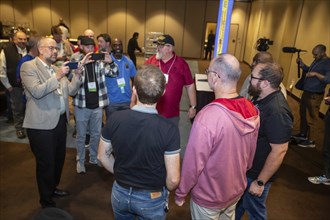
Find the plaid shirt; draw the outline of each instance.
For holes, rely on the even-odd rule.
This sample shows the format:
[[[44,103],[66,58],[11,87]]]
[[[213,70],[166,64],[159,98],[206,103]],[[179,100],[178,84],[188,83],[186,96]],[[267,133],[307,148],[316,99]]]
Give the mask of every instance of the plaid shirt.
[[[110,64],[102,62],[103,61],[96,61],[94,64],[95,73],[98,85],[99,107],[102,108],[108,105],[109,104],[109,100],[107,94],[107,88],[105,84],[105,75],[112,74],[118,74],[118,68],[116,64],[114,63]],[[73,105],[81,108],[85,108],[86,106],[86,101],[84,83],[83,83],[78,91],[77,95],[73,98]],[[85,77],[87,73],[87,68],[85,65],[84,69],[84,73],[82,79],[83,82],[85,82]]]

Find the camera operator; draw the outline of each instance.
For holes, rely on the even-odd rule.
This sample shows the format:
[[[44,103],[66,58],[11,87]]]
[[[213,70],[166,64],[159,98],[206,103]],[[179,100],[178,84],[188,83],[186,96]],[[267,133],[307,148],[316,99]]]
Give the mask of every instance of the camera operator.
[[[292,137],[297,143],[299,147],[315,147],[315,141],[313,140],[315,137],[314,133],[316,130],[316,123],[318,119],[318,115],[321,103],[324,96],[325,89],[326,85],[330,83],[330,58],[326,54],[326,48],[323,44],[318,44],[313,48],[312,52],[314,60],[310,66],[303,63],[302,59],[298,58],[296,61],[303,70],[303,77],[305,77],[303,85],[303,91],[300,102],[300,132]]]

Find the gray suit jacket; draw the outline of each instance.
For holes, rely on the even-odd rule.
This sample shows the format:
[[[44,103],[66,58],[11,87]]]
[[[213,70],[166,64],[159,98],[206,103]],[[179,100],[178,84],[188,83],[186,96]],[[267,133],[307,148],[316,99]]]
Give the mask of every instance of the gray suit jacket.
[[[59,120],[60,114],[60,97],[57,91],[59,87],[59,83],[61,84],[62,92],[65,104],[67,121],[69,121],[69,112],[68,95],[74,96],[83,82],[75,77],[73,77],[71,82],[68,81],[67,77],[63,77],[59,82],[54,75],[52,76],[38,57],[33,60],[23,63],[20,73],[26,97],[27,100],[25,116],[23,124],[23,127],[28,128],[49,130],[55,128]],[[55,71],[58,69],[54,66]]]

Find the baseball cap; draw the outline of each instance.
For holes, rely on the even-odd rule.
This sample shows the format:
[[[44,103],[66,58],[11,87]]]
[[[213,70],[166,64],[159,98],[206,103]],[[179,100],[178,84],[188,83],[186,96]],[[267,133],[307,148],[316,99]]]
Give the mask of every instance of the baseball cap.
[[[165,34],[160,36],[159,35],[157,42],[155,42],[159,45],[162,45],[169,44],[173,46],[175,46],[174,39],[169,35]]]
[[[86,36],[83,36],[81,39],[81,45],[95,45],[95,44],[94,40]]]

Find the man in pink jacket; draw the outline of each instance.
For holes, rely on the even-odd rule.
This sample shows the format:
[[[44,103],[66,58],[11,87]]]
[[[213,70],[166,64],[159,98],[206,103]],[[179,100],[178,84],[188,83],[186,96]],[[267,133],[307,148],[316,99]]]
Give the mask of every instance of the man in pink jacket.
[[[250,101],[245,98],[238,95],[236,87],[241,73],[239,62],[235,57],[229,54],[222,54],[212,60],[209,67],[206,71],[210,88],[214,91],[216,99],[201,110],[198,114],[193,124],[183,162],[182,171],[182,177],[179,186],[176,191],[176,196],[175,200],[177,205],[182,206],[188,193],[191,191],[191,197],[190,206],[192,219],[234,219],[236,204],[244,192],[247,184],[246,171],[251,167],[256,148],[256,144],[260,120],[259,116],[259,112]]]

